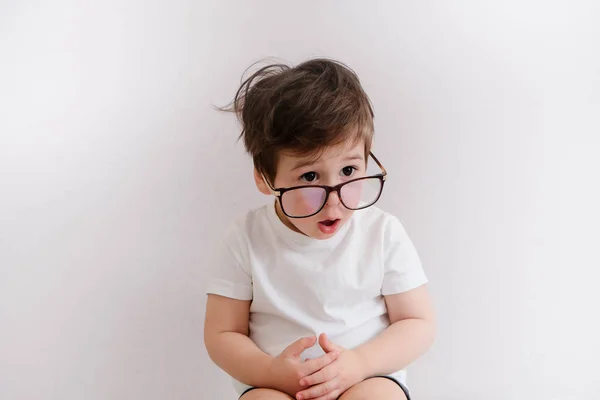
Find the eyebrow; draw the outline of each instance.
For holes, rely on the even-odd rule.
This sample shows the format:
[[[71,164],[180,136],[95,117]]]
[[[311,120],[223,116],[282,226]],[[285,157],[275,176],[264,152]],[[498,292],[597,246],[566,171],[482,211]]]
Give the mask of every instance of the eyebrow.
[[[311,165],[315,163],[315,162],[316,161],[308,159],[310,160],[305,160],[299,161],[295,164],[291,170],[292,171],[294,171],[305,167]],[[342,161],[353,161],[360,160],[360,161],[364,160],[364,158],[362,154],[355,154],[357,153],[350,155],[342,159]]]

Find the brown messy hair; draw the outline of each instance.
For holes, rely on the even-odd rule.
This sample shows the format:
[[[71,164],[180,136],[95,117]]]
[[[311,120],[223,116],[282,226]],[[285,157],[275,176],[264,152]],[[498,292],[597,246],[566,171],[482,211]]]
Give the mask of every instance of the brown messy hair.
[[[365,142],[365,158],[370,150],[374,129],[373,121],[374,115],[370,100],[361,85],[358,76],[347,66],[337,61],[326,59],[313,59],[293,67],[283,64],[273,64],[262,67],[243,81],[230,105],[220,110],[235,112],[242,126],[240,137],[244,142],[247,152],[252,156],[255,168],[271,182],[275,179],[278,154],[283,151],[298,155],[313,155],[317,158],[326,147],[349,141],[354,143]]]

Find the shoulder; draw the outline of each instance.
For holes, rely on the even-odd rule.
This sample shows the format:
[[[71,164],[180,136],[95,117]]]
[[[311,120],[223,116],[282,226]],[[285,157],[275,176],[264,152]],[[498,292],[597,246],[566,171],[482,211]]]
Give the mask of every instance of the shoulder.
[[[373,207],[361,211],[357,211],[353,222],[354,230],[362,240],[368,242],[381,248],[385,251],[400,245],[404,245],[408,243],[412,246],[411,240],[398,217],[377,207]]]
[[[396,216],[377,207],[373,206],[363,210],[357,211],[354,216],[354,224],[362,231],[369,235],[373,235],[379,233],[385,236],[389,235],[400,230],[404,230],[400,221]]]
[[[238,244],[247,243],[252,237],[260,237],[268,227],[267,209],[265,205],[251,210],[242,215],[237,216],[229,226],[225,233],[224,237],[225,243]]]

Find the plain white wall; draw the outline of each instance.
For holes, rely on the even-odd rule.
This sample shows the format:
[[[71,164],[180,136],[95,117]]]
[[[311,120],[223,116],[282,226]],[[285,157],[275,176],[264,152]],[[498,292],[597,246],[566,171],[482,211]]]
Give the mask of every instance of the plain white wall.
[[[64,0],[50,3],[0,2],[0,400],[35,399],[235,399],[227,378],[209,362],[203,344],[204,284],[217,239],[234,216],[265,201],[253,187],[250,161],[236,142],[238,129],[232,116],[216,113],[210,106],[230,101],[245,67],[267,55],[298,62],[317,55],[338,58],[357,70],[376,108],[376,153],[391,174],[380,205],[399,216],[416,243],[427,270],[439,315],[439,335],[433,350],[410,369],[409,381],[417,399],[585,399],[600,399],[597,377],[600,346],[598,271],[600,88],[600,8],[596,1],[317,2],[117,1],[80,2]]]

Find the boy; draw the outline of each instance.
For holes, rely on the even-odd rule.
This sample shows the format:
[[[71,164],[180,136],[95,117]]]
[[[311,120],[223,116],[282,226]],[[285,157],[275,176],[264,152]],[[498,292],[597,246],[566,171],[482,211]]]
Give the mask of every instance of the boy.
[[[434,337],[433,314],[419,257],[398,219],[373,206],[381,194],[388,173],[370,151],[374,128],[372,108],[357,76],[342,63],[318,58],[296,66],[272,65],[262,68],[243,82],[229,110],[237,113],[243,128],[241,136],[254,162],[254,179],[259,192],[276,197],[274,202],[250,212],[231,229],[224,242],[214,278],[209,285],[205,326],[205,344],[211,359],[233,378],[241,400],[306,400],[411,399],[406,385],[404,368],[428,349]],[[372,176],[366,173],[369,156],[382,171]]]

